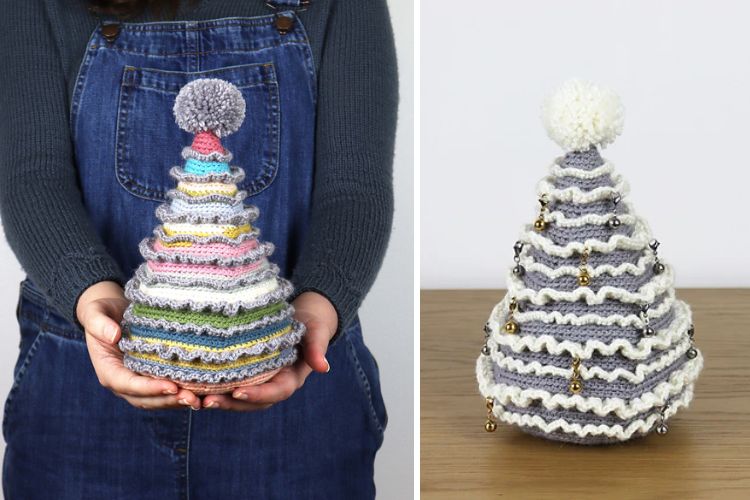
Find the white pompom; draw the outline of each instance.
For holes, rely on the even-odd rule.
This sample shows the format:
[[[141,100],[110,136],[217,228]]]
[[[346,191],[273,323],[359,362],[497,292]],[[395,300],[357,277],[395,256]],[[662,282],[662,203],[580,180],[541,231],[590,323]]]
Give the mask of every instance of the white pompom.
[[[622,131],[624,118],[624,109],[618,96],[610,89],[598,86],[588,81],[576,80],[569,80],[560,87],[543,104],[543,121],[549,137],[567,151],[585,151],[594,146],[604,147],[613,142]]]

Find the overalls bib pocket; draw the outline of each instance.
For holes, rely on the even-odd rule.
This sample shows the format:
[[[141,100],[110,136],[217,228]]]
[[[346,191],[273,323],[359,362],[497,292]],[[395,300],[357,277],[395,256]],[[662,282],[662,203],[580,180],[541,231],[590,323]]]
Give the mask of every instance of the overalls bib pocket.
[[[246,117],[241,130],[223,140],[225,147],[234,154],[232,164],[243,168],[247,176],[239,186],[253,196],[269,186],[276,176],[278,168],[280,115],[278,86],[274,64],[270,63],[249,64],[198,72],[184,72],[126,66],[122,72],[116,124],[115,169],[118,181],[124,189],[136,196],[157,201],[163,200],[167,191],[174,187],[175,182],[168,174],[170,167],[179,163],[179,146],[189,144],[192,138],[177,126],[171,111],[175,98],[181,87],[193,80],[201,78],[218,78],[231,82],[239,88],[246,102]],[[175,149],[174,154],[163,154],[164,147]]]

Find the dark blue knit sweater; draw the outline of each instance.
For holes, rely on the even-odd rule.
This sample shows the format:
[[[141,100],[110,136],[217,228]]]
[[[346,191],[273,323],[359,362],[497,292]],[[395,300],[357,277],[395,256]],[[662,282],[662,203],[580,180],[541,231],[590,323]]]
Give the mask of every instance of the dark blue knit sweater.
[[[337,309],[342,327],[353,317],[381,265],[389,237],[393,211],[392,166],[397,104],[397,73],[393,37],[385,0],[314,0],[301,16],[311,43],[319,80],[313,203],[309,241],[304,242],[300,258],[292,277],[298,293],[312,289],[328,297]],[[51,304],[65,317],[74,321],[77,299],[88,286],[106,279],[123,283],[127,279],[104,248],[88,219],[79,190],[67,115],[75,78],[89,37],[100,19],[89,13],[87,0],[22,0],[7,3],[0,21],[0,43],[3,63],[0,69],[0,194],[0,213],[7,239],[31,281],[46,294]],[[182,5],[177,19],[192,20],[269,14],[264,0],[201,0],[196,6]],[[146,13],[131,22],[157,20]]]

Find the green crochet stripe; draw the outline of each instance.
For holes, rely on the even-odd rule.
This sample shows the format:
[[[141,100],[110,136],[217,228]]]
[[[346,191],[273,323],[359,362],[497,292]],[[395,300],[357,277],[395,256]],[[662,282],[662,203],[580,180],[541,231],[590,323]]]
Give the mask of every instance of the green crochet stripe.
[[[286,307],[286,303],[281,301],[261,309],[242,312],[234,316],[226,316],[217,313],[203,312],[195,312],[188,310],[180,310],[164,309],[141,304],[134,304],[132,313],[136,316],[153,319],[162,319],[183,324],[209,325],[218,328],[225,328],[247,324],[267,316],[275,314],[281,311]]]

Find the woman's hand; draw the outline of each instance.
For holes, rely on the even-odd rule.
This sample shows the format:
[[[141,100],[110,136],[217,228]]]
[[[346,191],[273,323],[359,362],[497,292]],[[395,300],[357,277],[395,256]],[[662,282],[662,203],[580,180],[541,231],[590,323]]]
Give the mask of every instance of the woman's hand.
[[[301,357],[294,365],[283,368],[267,382],[260,385],[238,388],[232,394],[206,396],[203,400],[203,406],[209,408],[219,408],[228,410],[247,411],[260,410],[287,399],[304,384],[305,380],[312,371],[323,373],[330,371],[330,366],[325,356],[330,341],[338,327],[338,316],[332,304],[323,295],[313,292],[303,292],[292,303],[295,308],[295,319],[305,324],[307,331],[301,342]]]
[[[132,405],[144,409],[160,409],[188,406],[200,410],[201,400],[190,391],[180,388],[172,382],[139,375],[127,369],[123,363],[123,354],[117,345],[121,335],[120,322],[128,303],[119,284],[109,281],[104,281],[93,285],[84,291],[77,304],[76,314],[79,321],[85,330],[85,337],[91,361],[101,385],[111,390],[114,394],[123,398]]]

